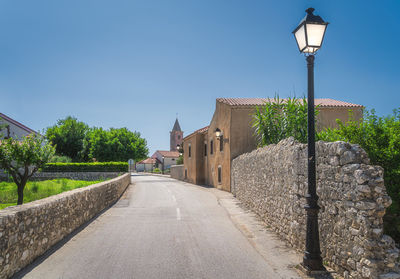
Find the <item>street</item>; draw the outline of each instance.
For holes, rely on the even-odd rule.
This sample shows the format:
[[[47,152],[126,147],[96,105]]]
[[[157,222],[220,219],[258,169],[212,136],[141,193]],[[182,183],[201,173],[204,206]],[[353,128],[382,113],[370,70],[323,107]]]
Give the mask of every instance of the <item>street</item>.
[[[258,247],[257,239],[261,240],[265,233],[258,228],[255,233],[251,231],[251,221],[246,228],[246,220],[241,223],[238,217],[228,215],[230,210],[237,210],[230,193],[185,183],[164,176],[132,175],[132,184],[118,202],[76,233],[17,274],[14,278],[139,278],[248,278],[299,278],[298,274],[286,263],[292,260],[295,264],[298,254],[277,255],[278,244],[270,242],[270,247]],[[218,195],[228,198],[219,200]],[[268,260],[269,255],[273,255],[274,259]],[[261,233],[261,238],[256,236]]]

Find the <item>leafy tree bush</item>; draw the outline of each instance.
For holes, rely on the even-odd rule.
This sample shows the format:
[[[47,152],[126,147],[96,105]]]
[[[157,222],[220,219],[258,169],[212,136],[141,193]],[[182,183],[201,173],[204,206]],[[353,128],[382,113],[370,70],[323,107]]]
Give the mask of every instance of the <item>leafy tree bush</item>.
[[[42,167],[42,172],[128,172],[128,162],[95,162],[93,163],[48,163]]]
[[[80,161],[79,153],[83,148],[83,141],[88,130],[88,125],[83,122],[78,121],[77,118],[71,117],[73,116],[69,116],[64,119],[58,120],[56,125],[47,128],[46,133],[46,137],[56,148],[56,154],[62,156],[66,156],[70,157],[74,161]]]
[[[68,116],[64,119],[58,120],[57,124],[46,129],[46,136],[56,148],[56,154],[60,156],[66,156],[71,158],[75,162],[79,162],[98,161],[102,162],[109,161],[126,161],[131,158],[138,161],[147,157],[148,151],[146,140],[140,137],[140,133],[130,131],[126,128],[104,130],[104,129],[94,127],[90,129],[86,123],[78,121],[75,117]]]
[[[53,156],[55,151],[53,147],[47,142],[46,142],[42,136],[33,135],[29,135],[19,140],[13,138],[5,139],[0,141],[0,167],[4,169],[12,176],[13,180],[17,186],[18,198],[17,204],[23,204],[23,195],[25,186],[29,178]]]
[[[49,162],[52,163],[58,163],[56,162],[63,163],[71,163],[72,161],[71,157],[65,156],[54,155],[50,160]]]
[[[161,173],[161,170],[158,168],[154,168],[152,172],[155,173]]]
[[[384,174],[385,184],[387,190],[393,201],[392,205],[388,209],[384,218],[385,232],[393,237],[400,244],[400,109],[395,109],[392,115],[384,117],[380,117],[376,115],[374,110],[365,111],[363,120],[360,122],[354,120],[351,113],[348,122],[344,123],[337,119],[339,129],[326,129],[316,135],[318,139],[326,141],[335,141],[340,140],[358,144],[368,153],[371,163],[382,166],[385,170]]]
[[[103,130],[102,128],[92,128],[87,134],[84,140],[84,147],[82,151],[82,157],[88,160],[95,160],[100,162],[113,161],[127,161],[130,159],[134,159],[135,161],[139,161],[147,157],[148,151],[146,140],[140,137],[140,133],[130,131],[126,128]]]
[[[305,143],[307,142],[307,102],[305,98],[299,99],[293,98],[281,99],[277,95],[273,100],[269,100],[263,107],[256,107],[256,111],[253,115],[252,127],[255,129],[255,133],[259,141],[259,146],[263,146],[271,144],[275,144],[288,137],[292,136],[300,142]],[[315,114],[317,115],[319,111],[315,110]]]
[[[183,155],[180,155],[176,162],[177,165],[181,165],[185,163],[184,162]]]

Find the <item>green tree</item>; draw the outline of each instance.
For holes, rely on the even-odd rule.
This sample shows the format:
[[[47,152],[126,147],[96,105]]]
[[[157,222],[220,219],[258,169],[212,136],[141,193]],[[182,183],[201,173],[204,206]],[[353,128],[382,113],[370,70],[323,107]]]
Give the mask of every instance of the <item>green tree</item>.
[[[126,161],[131,158],[137,161],[139,161],[147,157],[148,153],[147,143],[146,140],[140,137],[140,133],[130,131],[126,128],[122,128],[118,129],[112,128],[108,130],[105,130],[101,128],[93,128],[88,132],[84,142],[84,146],[82,154],[81,156],[90,160],[95,160],[100,162],[111,161]]]
[[[255,129],[255,133],[259,141],[259,146],[263,146],[277,143],[283,139],[292,136],[300,142],[305,143],[307,142],[307,102],[305,98],[299,99],[294,98],[280,99],[279,96],[275,96],[275,99],[267,101],[263,107],[256,107],[256,111],[253,115],[252,127]],[[318,110],[315,110],[315,115],[318,115]]]
[[[364,117],[362,121],[355,121],[350,111],[349,121],[345,123],[337,119],[339,129],[325,129],[317,134],[317,139],[327,141],[346,141],[355,144],[359,144],[367,153],[372,163],[383,167],[385,171],[384,173],[385,185],[388,193],[392,199],[393,203],[388,209],[384,219],[385,232],[391,236],[399,243],[400,241],[400,109],[394,109],[393,114],[384,117],[380,117],[376,115],[374,110],[364,112]]]
[[[71,157],[73,161],[79,161],[80,157],[80,153],[83,148],[83,141],[85,137],[88,130],[89,130],[88,125],[83,122],[78,121],[77,119],[71,116],[69,116],[64,119],[58,120],[56,125],[47,128],[46,133],[46,137],[56,148],[56,154],[58,155]]]
[[[34,135],[29,135],[18,140],[12,138],[1,140],[0,143],[0,167],[6,170],[12,177],[17,186],[18,198],[17,204],[19,205],[23,203],[23,191],[28,180],[36,171],[47,163],[54,154],[55,151],[53,146],[46,142],[42,136]]]

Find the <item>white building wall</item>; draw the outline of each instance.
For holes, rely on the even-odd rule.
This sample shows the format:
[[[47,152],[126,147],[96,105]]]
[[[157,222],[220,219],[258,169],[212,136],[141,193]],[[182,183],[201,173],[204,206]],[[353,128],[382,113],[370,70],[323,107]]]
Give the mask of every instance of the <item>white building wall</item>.
[[[30,133],[23,129],[19,127],[14,124],[9,122],[4,119],[0,119],[0,125],[8,125],[9,127],[10,133],[10,137],[14,138],[19,139],[30,134]],[[0,133],[4,136],[9,136],[7,135],[8,131],[7,128],[3,128]]]

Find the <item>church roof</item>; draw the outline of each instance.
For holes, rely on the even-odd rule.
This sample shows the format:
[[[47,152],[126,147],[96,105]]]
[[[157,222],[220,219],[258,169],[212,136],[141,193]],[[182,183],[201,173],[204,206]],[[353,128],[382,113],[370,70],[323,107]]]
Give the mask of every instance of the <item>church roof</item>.
[[[180,125],[178,121],[178,120],[177,118],[173,127],[172,131],[181,131]]]

